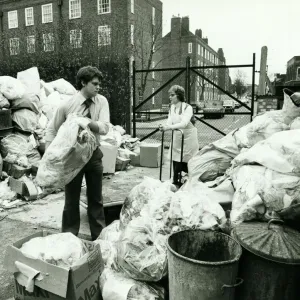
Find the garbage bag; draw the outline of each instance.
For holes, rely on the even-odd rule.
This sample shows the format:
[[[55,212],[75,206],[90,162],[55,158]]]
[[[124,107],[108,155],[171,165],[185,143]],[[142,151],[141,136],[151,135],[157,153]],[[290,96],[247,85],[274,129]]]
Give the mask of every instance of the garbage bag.
[[[204,194],[200,194],[193,190],[194,191],[178,191],[173,195],[169,211],[165,214],[164,223],[164,227],[162,231],[164,234],[168,234],[176,232],[183,230],[196,229],[200,229],[204,230],[211,229],[217,229],[221,223],[226,222],[225,212],[222,208],[217,202],[213,200],[208,198],[208,196]]]
[[[116,220],[102,230],[98,238],[99,239],[115,242],[119,240],[121,232],[120,229],[120,221],[118,220]]]
[[[290,126],[290,130],[300,129],[300,117],[295,118],[291,123]]]
[[[10,106],[10,102],[9,104],[8,98],[7,100],[1,92],[0,94],[0,109],[7,108],[11,107]]]
[[[0,183],[0,204],[2,200],[12,201],[16,199],[17,195],[14,191],[12,191],[8,184],[8,178],[1,182]]]
[[[229,155],[216,149],[212,149],[210,146],[206,146],[197,153],[188,163],[188,167],[189,177],[194,177],[198,179],[203,182],[215,180],[219,176],[224,174],[226,170],[230,167],[231,162],[233,158]]]
[[[164,289],[154,284],[143,283],[127,277],[124,274],[116,272],[110,269],[105,269],[101,275],[100,280],[100,286],[103,300],[164,300]]]
[[[300,93],[298,92],[294,92],[286,88],[284,90],[283,88],[284,96],[284,101],[282,109],[282,112],[285,117],[286,123],[290,125],[291,121],[300,116]]]
[[[76,90],[71,83],[70,83],[64,79],[60,78],[62,79],[60,79],[50,82],[50,84],[53,88],[53,89],[61,94],[70,95],[72,95],[76,94]]]
[[[43,89],[44,89],[45,95],[46,97],[53,93],[54,91],[55,93],[55,91],[51,84],[49,83],[47,83],[42,80],[40,80],[40,84]]]
[[[19,109],[21,110],[14,111],[12,114],[12,120],[16,123],[18,127],[24,131],[33,133],[37,128],[39,119],[39,116],[34,112],[28,109]]]
[[[17,73],[17,79],[21,81],[26,87],[27,92],[35,94],[39,94],[40,88],[40,78],[39,74],[38,69],[37,67],[32,67],[30,68],[25,70]]]
[[[267,139],[258,143],[251,148],[237,156],[233,161],[232,164],[234,167],[243,165],[256,163],[264,166],[272,170],[283,173],[300,176],[300,128],[295,130],[290,130],[276,133]]]
[[[4,159],[8,154],[14,154],[17,156],[26,156],[26,154],[29,148],[28,147],[28,143],[27,139],[20,135],[15,134],[11,134],[2,139],[2,140],[0,144],[1,153]]]
[[[136,280],[147,281],[151,282],[160,280],[167,275],[167,258],[166,239],[167,237],[157,232],[157,228],[155,220],[148,219],[143,217],[139,217],[131,221],[130,222],[122,233],[117,248],[117,263],[120,270],[130,277]]]
[[[22,82],[15,78],[8,76],[0,76],[0,93],[2,93],[8,100],[12,100],[20,98],[23,96],[26,90],[26,88]]]
[[[61,188],[70,182],[81,170],[87,162],[88,162],[97,146],[94,134],[87,128],[86,130],[82,130],[78,124],[78,116],[71,114],[59,129],[57,134],[45,153],[40,163],[36,178],[37,183],[42,187],[47,188]],[[79,142],[79,136],[86,136],[86,142]]]
[[[128,223],[133,219],[139,216],[141,211],[145,204],[154,200],[157,196],[157,190],[161,188],[168,190],[172,190],[172,184],[168,183],[161,183],[159,180],[148,177],[145,177],[143,181],[132,189],[127,197],[124,202],[120,215],[120,220],[121,228],[125,228]]]
[[[236,190],[232,204],[232,209],[230,218],[233,225],[246,221],[254,219],[265,220],[267,216],[275,212],[277,213],[282,210],[289,207],[294,203],[298,203],[300,196],[300,177],[281,173],[268,169],[262,166],[248,166],[246,165],[233,169],[230,175]]]
[[[41,105],[40,101],[37,95],[35,94],[31,94],[25,93],[22,97],[11,102],[11,109],[14,110],[25,109],[25,108],[30,110],[34,112],[35,114],[39,114]]]
[[[57,234],[51,234],[44,237],[39,237],[33,238],[27,242],[24,243],[20,249],[24,256],[34,259],[39,259],[49,263],[55,265],[68,268],[75,264],[87,251],[86,247],[81,240],[71,233],[59,233]]]

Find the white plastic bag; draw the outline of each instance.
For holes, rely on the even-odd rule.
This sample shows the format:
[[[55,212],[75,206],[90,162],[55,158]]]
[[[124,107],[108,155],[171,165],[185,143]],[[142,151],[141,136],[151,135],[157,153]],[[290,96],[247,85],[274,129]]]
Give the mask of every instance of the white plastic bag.
[[[95,136],[88,128],[82,131],[78,124],[78,117],[72,114],[71,114],[63,124],[61,125],[55,138],[50,145],[44,155],[40,163],[36,178],[37,183],[42,187],[47,188],[61,188],[70,182],[80,171],[89,160],[97,146]],[[79,135],[87,137],[85,142],[79,142],[78,139]]]
[[[255,145],[250,149],[242,153],[235,158],[232,163],[234,167],[249,164],[257,163],[275,171],[288,174],[300,176],[300,129],[295,130],[290,130],[276,133],[270,137],[266,140],[260,142]]]
[[[62,78],[51,82],[50,83],[54,90],[60,93],[61,94],[70,95],[74,95],[76,94],[76,90],[73,86],[72,84],[65,80],[65,79]]]
[[[8,100],[12,100],[20,98],[23,96],[26,90],[26,88],[22,82],[15,78],[8,76],[0,76],[0,93],[2,93]]]
[[[200,151],[192,158],[189,160],[188,165],[189,177],[194,177],[198,179],[203,182],[215,180],[219,176],[223,175],[230,166],[233,157],[225,153],[215,149],[211,149],[208,145]]]
[[[40,90],[40,78],[39,73],[37,67],[33,67],[28,69],[17,73],[17,79],[21,81],[26,87],[26,92],[28,93],[32,93],[38,95]]]
[[[300,117],[298,117],[294,119],[290,125],[290,130],[300,129]]]
[[[14,110],[24,109],[28,109],[38,114],[40,113],[40,109],[41,105],[40,101],[37,95],[36,94],[32,94],[26,93],[21,98],[13,100],[11,104],[11,109]]]
[[[60,233],[48,235],[44,237],[38,237],[34,238],[23,244],[20,250],[24,256],[34,259],[39,259],[47,262],[51,264],[59,266],[68,268],[73,265],[87,252],[86,248],[81,240],[71,233]]]
[[[167,260],[166,237],[158,233],[155,220],[140,217],[131,221],[127,226],[123,232],[118,243],[117,253],[118,253],[117,259],[118,267],[128,276],[136,280],[147,281],[158,281],[167,275]]]
[[[0,182],[0,203],[1,205],[1,201],[5,200],[10,201],[16,199],[17,195],[14,191],[10,190],[12,189],[8,186],[8,179],[4,180],[5,181]]]
[[[17,110],[12,113],[12,120],[23,130],[27,132],[31,132],[32,133],[37,129],[39,117],[36,113],[28,109],[19,109],[21,110]]]
[[[123,273],[118,273],[110,269],[105,269],[102,274],[100,280],[100,286],[103,300],[164,300],[164,292],[163,288],[153,284],[151,285],[141,282],[135,280],[127,277]]]

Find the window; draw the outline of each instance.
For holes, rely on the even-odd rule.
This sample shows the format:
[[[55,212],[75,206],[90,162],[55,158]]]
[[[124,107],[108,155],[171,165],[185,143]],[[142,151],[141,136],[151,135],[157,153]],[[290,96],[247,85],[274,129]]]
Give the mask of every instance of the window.
[[[52,3],[48,4],[42,5],[42,23],[49,23],[53,22],[53,16]]]
[[[34,25],[34,20],[33,7],[28,7],[30,8],[25,8],[25,22],[26,26],[30,26]]]
[[[27,52],[30,53],[35,53],[35,36],[27,36]]]
[[[152,7],[152,25],[155,25],[155,18],[156,12],[155,11],[155,7]]]
[[[203,58],[204,54],[204,49],[205,48],[201,47],[201,55]]]
[[[72,19],[81,18],[81,0],[69,0],[69,19]]]
[[[152,105],[155,105],[155,96],[152,96]],[[152,95],[155,91],[155,88],[152,88]]]
[[[131,13],[135,14],[134,13],[134,0],[131,0]]]
[[[202,46],[198,45],[198,55],[202,54],[201,53],[200,50],[201,52],[201,47]]]
[[[188,43],[188,53],[191,54],[192,52],[192,43]]]
[[[155,51],[155,37],[156,36],[152,35],[152,48],[153,54]]]
[[[18,55],[20,52],[19,42],[19,38],[10,38],[9,42],[10,50],[10,55]]]
[[[99,26],[98,29],[98,46],[103,46],[112,44],[111,43],[111,28],[107,25],[103,25],[105,26]]]
[[[155,61],[152,61],[152,69],[156,68],[155,67]],[[155,73],[156,72],[152,71],[152,79],[155,79]]]
[[[300,75],[300,67],[297,67],[296,79],[298,79],[299,81]]]
[[[133,68],[134,56],[131,56],[130,59],[130,67],[129,65],[130,71],[130,75],[133,75]]]
[[[103,14],[110,13],[111,11],[111,0],[98,0],[98,14]]]
[[[70,30],[70,44],[72,48],[82,48],[82,30],[76,29],[74,30]]]
[[[49,52],[54,51],[54,34],[52,33],[46,33],[48,34],[43,34],[43,42],[44,50],[45,52]]]
[[[13,11],[9,11],[8,14],[8,28],[10,29],[14,28],[18,28],[18,15],[17,10]]]
[[[198,60],[197,63],[198,66],[200,66],[200,60]]]
[[[131,25],[131,44],[134,45],[134,25]]]

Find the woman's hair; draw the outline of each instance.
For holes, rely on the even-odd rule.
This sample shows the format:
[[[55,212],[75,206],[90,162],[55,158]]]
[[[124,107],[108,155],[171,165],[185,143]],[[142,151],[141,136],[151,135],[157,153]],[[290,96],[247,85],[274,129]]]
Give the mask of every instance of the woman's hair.
[[[174,92],[177,96],[179,101],[184,102],[185,102],[185,89],[182,87],[178,85],[173,85],[169,90],[169,92]]]
[[[83,87],[82,82],[86,84],[91,81],[94,77],[98,78],[100,82],[103,78],[103,76],[101,72],[95,67],[90,66],[87,66],[80,68],[76,76],[77,86],[80,91],[82,88]]]

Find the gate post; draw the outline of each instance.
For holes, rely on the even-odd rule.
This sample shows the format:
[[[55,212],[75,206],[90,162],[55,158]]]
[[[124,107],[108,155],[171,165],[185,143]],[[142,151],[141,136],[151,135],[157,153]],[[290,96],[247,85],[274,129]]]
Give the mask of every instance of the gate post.
[[[186,99],[188,104],[190,104],[190,96],[191,92],[190,79],[190,58],[189,55],[186,59],[186,78],[185,83]]]
[[[132,61],[133,79],[132,77],[133,91],[133,95],[132,112],[133,132],[133,136],[135,139],[136,135],[136,68],[135,61]]]
[[[253,59],[252,76],[252,91],[251,108],[251,122],[252,122],[254,111],[254,101],[255,85],[255,72],[256,56],[254,52],[253,55]]]

